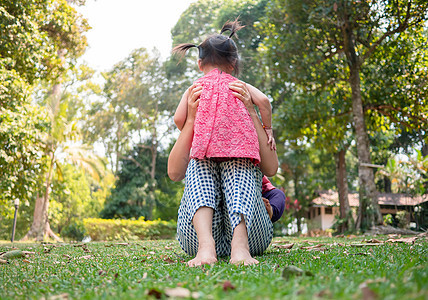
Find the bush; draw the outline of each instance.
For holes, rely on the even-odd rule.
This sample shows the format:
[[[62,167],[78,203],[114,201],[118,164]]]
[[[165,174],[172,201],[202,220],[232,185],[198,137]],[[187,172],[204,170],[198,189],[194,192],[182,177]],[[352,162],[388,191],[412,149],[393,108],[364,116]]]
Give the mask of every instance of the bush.
[[[399,211],[398,213],[397,211],[396,217],[398,221],[398,227],[403,228],[407,228],[409,225],[409,213],[406,211]]]
[[[161,221],[163,220],[145,221],[143,217],[137,220],[119,219],[103,219],[91,218],[83,220],[84,226],[86,230],[86,235],[89,235],[93,241],[109,241],[118,240],[129,241],[146,239],[160,239],[171,238],[175,237],[177,225],[175,221]]]
[[[86,234],[86,229],[83,223],[81,222],[76,222],[68,225],[63,228],[61,232],[61,236],[74,240],[78,241],[82,241],[82,240]]]
[[[392,225],[393,223],[393,216],[390,214],[386,214],[388,215],[383,216],[383,221],[385,225]]]

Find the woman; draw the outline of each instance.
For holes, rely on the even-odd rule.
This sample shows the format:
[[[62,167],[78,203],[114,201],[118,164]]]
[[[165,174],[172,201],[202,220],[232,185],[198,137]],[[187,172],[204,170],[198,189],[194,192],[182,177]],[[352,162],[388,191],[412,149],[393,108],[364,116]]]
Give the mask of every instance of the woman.
[[[229,170],[234,168],[242,162],[238,160],[232,160],[210,165],[209,161],[203,166],[199,165],[197,160],[189,158],[193,137],[193,128],[202,87],[198,86],[193,86],[189,89],[187,101],[188,105],[187,117],[179,137],[170,154],[168,162],[168,175],[174,181],[179,181],[186,177],[186,186],[180,207],[177,228],[177,236],[183,250],[190,255],[197,256],[188,262],[188,266],[196,266],[204,264],[214,264],[217,260],[217,256],[230,256],[230,263],[247,265],[259,263],[251,256],[261,254],[269,246],[273,233],[272,224],[261,197],[262,173],[268,176],[272,176],[276,173],[278,166],[277,155],[268,142],[268,137],[258,117],[253,104],[253,99],[267,96],[251,86],[251,94],[246,84],[240,81],[236,81],[230,84],[230,88],[235,92],[235,96],[244,103],[253,121],[259,139],[260,155],[260,164],[244,174],[230,174]],[[234,192],[236,186],[240,186],[238,201]],[[235,164],[233,168],[229,166]]]

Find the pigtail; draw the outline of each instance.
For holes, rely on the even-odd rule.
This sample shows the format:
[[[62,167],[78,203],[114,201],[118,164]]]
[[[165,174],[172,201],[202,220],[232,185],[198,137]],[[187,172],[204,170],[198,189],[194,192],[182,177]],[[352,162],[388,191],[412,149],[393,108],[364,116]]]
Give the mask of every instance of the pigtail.
[[[172,49],[172,53],[180,56],[180,62],[181,60],[189,49],[194,47],[198,48],[200,47],[194,44],[188,43],[184,43],[176,46]]]
[[[241,24],[238,20],[238,18],[236,18],[235,21],[229,21],[224,24],[220,32],[220,34],[225,33],[223,32],[229,31],[231,32],[229,36],[229,38],[233,38],[231,37],[235,35],[237,38],[237,36],[236,32],[245,27],[246,26],[241,25]]]

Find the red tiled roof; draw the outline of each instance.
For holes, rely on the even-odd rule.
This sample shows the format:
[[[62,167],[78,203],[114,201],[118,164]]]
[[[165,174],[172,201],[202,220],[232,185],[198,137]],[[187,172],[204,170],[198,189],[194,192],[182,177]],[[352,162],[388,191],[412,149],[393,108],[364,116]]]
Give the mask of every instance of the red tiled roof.
[[[380,193],[378,196],[378,201],[379,205],[405,206],[414,206],[424,202],[428,201],[428,194],[426,194],[412,198],[410,195],[406,194]],[[318,193],[320,196],[312,200],[312,205],[317,206],[339,206],[338,194],[337,192],[330,190],[328,191],[323,191]],[[357,193],[349,193],[348,196],[349,203],[351,207],[359,207],[359,197]]]

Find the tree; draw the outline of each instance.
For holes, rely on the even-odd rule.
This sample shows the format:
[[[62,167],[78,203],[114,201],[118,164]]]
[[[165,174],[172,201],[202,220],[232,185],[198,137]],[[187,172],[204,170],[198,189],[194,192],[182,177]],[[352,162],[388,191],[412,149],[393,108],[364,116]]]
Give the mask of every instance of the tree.
[[[391,45],[405,34],[411,35],[420,31],[426,18],[427,4],[421,1],[394,1],[360,2],[327,0],[323,1],[272,1],[268,8],[267,17],[263,25],[267,37],[262,48],[267,54],[272,73],[276,74],[274,87],[280,96],[282,90],[293,89],[294,84],[307,84],[309,90],[312,84],[329,85],[339,82],[345,73],[342,83],[345,95],[350,95],[341,99],[352,109],[352,120],[357,146],[359,163],[360,199],[358,227],[366,228],[382,222],[379,208],[377,203],[373,172],[371,165],[369,141],[365,116],[362,86],[365,82],[362,78],[365,70],[370,71],[372,65],[370,60],[382,49]],[[386,117],[392,110],[405,111],[406,103],[413,102],[409,99],[403,99],[399,106],[376,111]],[[394,97],[389,96],[387,101],[393,101]],[[291,83],[284,86],[284,80]]]
[[[0,125],[0,141],[4,150],[1,154],[1,168],[5,175],[1,188],[1,193],[10,202],[15,198],[28,201],[36,193],[38,181],[46,170],[47,161],[45,157],[46,149],[45,138],[50,125],[44,110],[31,102],[31,94],[33,86],[39,80],[54,82],[67,66],[60,58],[60,49],[67,50],[70,60],[80,55],[86,46],[86,40],[82,33],[88,29],[87,23],[64,1],[47,1],[3,1],[0,7],[0,25],[6,34],[2,35],[0,46],[0,73],[1,79],[0,88],[1,94],[0,98],[2,121]],[[13,174],[18,171],[20,176]]]
[[[160,61],[159,53],[155,51],[151,56],[146,49],[142,48],[131,52],[129,56],[115,65],[112,70],[103,75],[106,80],[101,94],[102,98],[93,103],[86,124],[86,135],[92,142],[101,141],[105,146],[107,153],[111,153],[110,161],[116,174],[120,174],[120,161],[133,157],[126,154],[129,148],[136,144],[149,150],[151,159],[149,163],[148,173],[151,179],[147,187],[148,193],[145,199],[145,215],[148,219],[152,219],[152,212],[155,200],[157,155],[162,142],[169,133],[172,126],[171,112],[176,105],[169,96],[168,83],[163,66]]]
[[[160,166],[156,171],[154,179],[152,179],[151,172],[151,165],[152,155],[150,147],[145,147],[145,145],[136,145],[133,149],[121,157],[119,163],[120,167],[117,173],[117,180],[111,194],[107,199],[104,208],[99,215],[104,218],[132,218],[137,219],[143,216],[147,219],[152,217],[153,201],[160,210],[171,209],[175,210],[173,214],[163,214],[159,211],[157,215],[169,218],[176,218],[179,202],[176,198],[178,184],[171,184],[166,174],[166,165],[168,156],[166,152],[162,152],[156,158],[156,164]],[[155,186],[156,190],[152,191],[149,186]],[[165,200],[161,198],[170,198]]]

